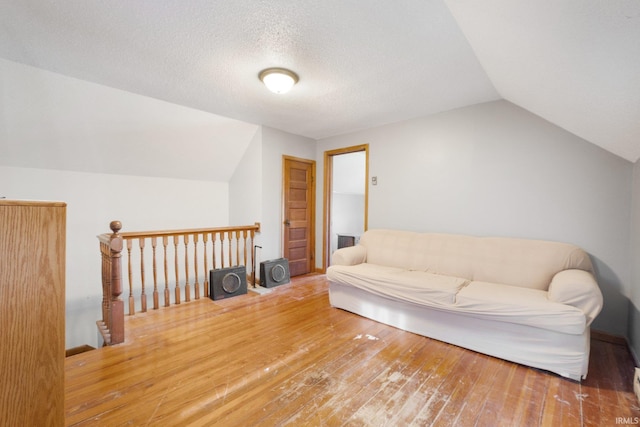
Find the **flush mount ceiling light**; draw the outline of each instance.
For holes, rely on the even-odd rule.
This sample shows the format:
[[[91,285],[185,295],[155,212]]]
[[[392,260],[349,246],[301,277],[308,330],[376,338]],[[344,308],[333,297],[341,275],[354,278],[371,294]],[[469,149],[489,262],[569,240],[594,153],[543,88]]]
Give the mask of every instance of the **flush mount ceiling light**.
[[[289,70],[281,68],[270,68],[260,71],[259,78],[269,90],[275,93],[280,94],[288,92],[299,79],[296,73]]]

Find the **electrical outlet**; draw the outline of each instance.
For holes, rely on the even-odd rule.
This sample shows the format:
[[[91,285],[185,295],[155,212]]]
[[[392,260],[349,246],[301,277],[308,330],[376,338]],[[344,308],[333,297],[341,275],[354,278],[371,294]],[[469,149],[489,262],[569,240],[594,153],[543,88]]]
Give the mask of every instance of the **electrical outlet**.
[[[639,403],[640,403],[640,368],[635,368],[634,376],[633,381],[633,389],[636,397]]]
[[[378,181],[377,180],[377,176],[373,176],[371,179],[372,183],[372,185],[377,185]]]

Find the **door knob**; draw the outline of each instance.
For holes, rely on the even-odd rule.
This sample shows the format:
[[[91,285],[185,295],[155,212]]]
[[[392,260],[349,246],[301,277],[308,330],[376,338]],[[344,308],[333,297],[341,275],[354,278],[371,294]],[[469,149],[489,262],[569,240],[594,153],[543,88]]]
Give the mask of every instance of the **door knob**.
[[[290,222],[287,218],[284,222],[285,225],[288,226],[290,225]]]

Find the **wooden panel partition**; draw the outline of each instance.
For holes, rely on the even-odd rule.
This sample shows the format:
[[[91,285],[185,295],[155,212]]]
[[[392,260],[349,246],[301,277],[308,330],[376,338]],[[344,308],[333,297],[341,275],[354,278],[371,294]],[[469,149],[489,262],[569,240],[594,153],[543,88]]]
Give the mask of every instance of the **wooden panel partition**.
[[[147,311],[150,305],[154,310],[175,305],[209,296],[209,270],[244,265],[248,273],[254,269],[254,234],[260,231],[260,224],[230,227],[134,232],[120,232],[122,225],[118,220],[110,223],[111,233],[98,235],[102,259],[102,283],[103,289],[102,320],[97,322],[106,346],[124,342],[125,333],[124,328],[125,305],[123,293],[127,295],[128,315]]]
[[[50,202],[15,200],[0,200],[0,312],[0,426],[64,426],[65,297],[66,221],[66,204],[62,202]]]

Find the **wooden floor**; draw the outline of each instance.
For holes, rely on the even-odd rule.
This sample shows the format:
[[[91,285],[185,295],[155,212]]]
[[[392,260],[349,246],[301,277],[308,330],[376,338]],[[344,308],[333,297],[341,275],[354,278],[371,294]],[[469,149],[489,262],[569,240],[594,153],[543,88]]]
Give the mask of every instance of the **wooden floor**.
[[[71,356],[66,359],[66,425],[142,426],[213,425],[233,426],[271,425],[320,426],[476,426],[611,426],[639,422],[640,412],[632,390],[633,363],[626,346],[593,340],[589,378],[580,383],[406,332],[330,307],[324,275],[301,277],[262,296],[254,293],[219,301],[202,300],[129,318],[126,343]]]

